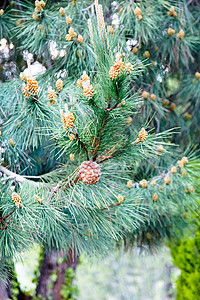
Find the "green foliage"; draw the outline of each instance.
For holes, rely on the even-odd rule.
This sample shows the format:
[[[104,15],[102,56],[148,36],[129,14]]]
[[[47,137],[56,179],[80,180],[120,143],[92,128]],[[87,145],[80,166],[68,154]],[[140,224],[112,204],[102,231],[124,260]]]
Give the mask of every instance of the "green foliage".
[[[170,245],[171,251],[172,256],[175,264],[181,271],[181,275],[179,277],[177,281],[177,300],[187,300],[198,299],[200,296],[200,287],[199,283],[200,275],[199,269],[200,249],[200,239],[199,220],[199,216],[196,219],[196,229],[194,233],[194,237],[185,237],[174,245]]]
[[[178,233],[178,239],[169,241],[168,245],[170,248],[173,259],[174,264],[182,271],[176,282],[177,288],[177,300],[187,300],[198,299],[200,296],[200,287],[199,283],[200,275],[199,267],[200,251],[200,217],[198,212],[194,214],[189,218],[187,216],[190,227],[185,230],[184,235],[180,235],[180,230]],[[198,196],[199,194],[199,186],[198,182],[199,178],[199,173],[196,177]],[[198,163],[197,161],[192,165],[194,169]]]
[[[63,285],[60,293],[62,296],[64,300],[76,300],[78,295],[78,288],[73,282],[75,275],[75,273],[73,269],[72,268],[68,268],[66,271],[65,276],[65,281]]]
[[[13,274],[13,276],[11,282],[11,294],[12,298],[10,299],[14,300],[17,300],[18,299],[19,291],[20,293],[19,282],[17,280],[17,275],[15,271]]]

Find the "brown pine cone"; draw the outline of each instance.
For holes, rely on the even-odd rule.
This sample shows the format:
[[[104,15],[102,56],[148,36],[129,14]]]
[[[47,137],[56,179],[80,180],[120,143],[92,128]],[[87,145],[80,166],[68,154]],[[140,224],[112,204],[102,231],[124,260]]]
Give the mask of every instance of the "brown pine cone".
[[[79,176],[80,180],[87,184],[95,184],[99,179],[101,174],[101,170],[99,164],[95,163],[97,162],[88,161],[84,161],[79,167]]]

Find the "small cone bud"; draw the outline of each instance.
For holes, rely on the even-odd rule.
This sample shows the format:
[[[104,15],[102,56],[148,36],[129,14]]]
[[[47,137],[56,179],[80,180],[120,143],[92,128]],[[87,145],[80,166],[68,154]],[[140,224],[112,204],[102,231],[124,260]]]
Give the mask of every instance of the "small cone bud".
[[[146,188],[148,183],[147,182],[145,179],[142,180],[138,183],[143,187],[141,188]]]
[[[175,103],[171,103],[170,108],[171,111],[175,111],[174,110],[176,106],[176,104]]]
[[[51,89],[51,90],[48,91],[48,99],[55,99],[57,97],[56,92],[56,91]]]
[[[143,91],[142,96],[144,99],[148,99],[149,95],[149,93],[145,91]]]
[[[132,50],[133,54],[136,55],[138,51],[137,47],[133,47]]]
[[[70,161],[73,162],[74,162],[75,159],[74,154],[70,154],[69,158],[70,156]]]
[[[174,166],[172,167],[171,168],[171,173],[174,174],[177,172],[177,168]]]
[[[171,28],[168,28],[168,35],[171,36],[175,33],[175,30]]]
[[[134,14],[137,16],[141,15],[142,13],[140,8],[138,7],[137,6],[134,10]]]
[[[12,198],[17,208],[20,208],[21,206],[21,197],[15,192],[12,193]]]
[[[197,80],[200,79],[200,72],[196,72],[195,75],[195,77]]]
[[[8,142],[13,148],[15,145],[14,141],[11,139],[9,139]]]
[[[56,82],[56,87],[60,93],[61,89],[62,91],[63,85],[63,81],[60,79],[59,78]]]
[[[121,102],[121,105],[124,106],[125,106],[125,102],[124,98]]]
[[[82,35],[78,35],[78,42],[82,44],[83,42],[83,36]]]
[[[128,181],[127,182],[127,187],[130,188],[132,187],[132,181],[130,180]]]
[[[156,97],[156,95],[155,94],[151,94],[150,96],[151,100],[155,101]]]
[[[40,204],[42,203],[42,200],[39,195],[35,195],[34,197],[36,202]]]
[[[188,163],[188,158],[186,157],[184,157],[181,159],[183,163],[184,164]]]
[[[162,152],[164,148],[162,145],[159,145],[157,149],[159,151],[157,152]]]
[[[145,51],[143,55],[146,59],[149,59],[150,57],[150,52],[149,51]]]
[[[124,196],[120,195],[118,195],[117,200],[118,200],[118,204],[122,204],[124,200]]]
[[[59,10],[59,12],[63,18],[65,15],[65,11],[63,7],[62,6]]]
[[[66,22],[69,26],[71,24],[72,20],[68,15],[66,18]]]
[[[180,30],[178,34],[177,35],[177,36],[179,39],[184,38],[185,34],[183,30]]]
[[[184,164],[182,160],[178,160],[177,163],[180,168],[183,168],[184,166]]]
[[[156,201],[158,200],[158,196],[157,193],[154,193],[152,197],[153,201],[157,202]]]
[[[171,181],[169,176],[167,174],[164,178],[164,182],[168,185],[170,182]]]
[[[70,134],[70,135],[69,139],[70,137],[70,141],[72,141],[76,139],[74,134]]]

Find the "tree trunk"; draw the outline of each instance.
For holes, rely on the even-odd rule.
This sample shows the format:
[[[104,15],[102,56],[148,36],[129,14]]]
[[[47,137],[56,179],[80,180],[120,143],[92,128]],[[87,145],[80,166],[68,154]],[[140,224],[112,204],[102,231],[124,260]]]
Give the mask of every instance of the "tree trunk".
[[[64,283],[66,270],[71,267],[74,271],[75,270],[78,262],[78,256],[75,256],[75,255],[71,249],[69,249],[68,253],[63,253],[61,250],[58,254],[54,251],[48,254],[45,254],[44,257],[41,268],[40,273],[40,278],[37,287],[36,291],[36,295],[41,295],[46,299],[60,300],[63,298],[60,294],[60,292]],[[57,277],[55,282],[51,280],[51,275],[53,271],[56,271]],[[65,258],[63,262],[62,263],[58,263],[58,258]]]
[[[11,297],[11,293],[10,290],[11,286],[10,282],[7,282],[6,284],[0,281],[0,299],[2,300],[6,300],[10,298]]]

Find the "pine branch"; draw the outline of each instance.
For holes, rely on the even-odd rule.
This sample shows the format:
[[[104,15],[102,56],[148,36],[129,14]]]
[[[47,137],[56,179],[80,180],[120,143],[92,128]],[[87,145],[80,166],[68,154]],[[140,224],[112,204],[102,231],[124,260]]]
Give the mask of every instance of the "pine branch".
[[[31,180],[28,180],[23,176],[15,173],[0,165],[0,171],[9,177],[15,180],[20,183],[28,182],[29,183],[35,186],[39,187],[40,185],[39,183]]]
[[[104,114],[102,121],[102,122],[101,126],[97,135],[98,140],[94,151],[93,152],[93,161],[95,161],[97,157],[97,150],[99,146],[101,138],[101,134],[106,124],[106,121],[108,114],[107,110]]]

